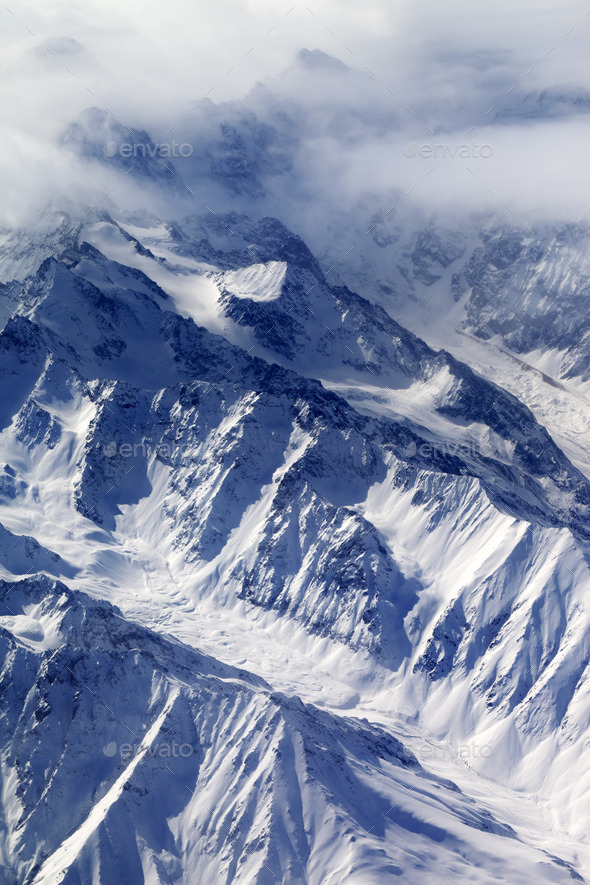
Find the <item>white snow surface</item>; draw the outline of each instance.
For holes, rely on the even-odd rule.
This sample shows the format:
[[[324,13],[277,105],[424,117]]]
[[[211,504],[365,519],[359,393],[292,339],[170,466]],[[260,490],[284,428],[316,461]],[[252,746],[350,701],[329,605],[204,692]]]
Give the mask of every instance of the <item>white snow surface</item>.
[[[312,883],[565,882],[590,878],[590,816],[588,543],[561,515],[575,506],[558,472],[590,477],[590,462],[577,428],[590,417],[582,389],[554,387],[517,365],[497,341],[484,344],[452,330],[457,317],[449,315],[445,332],[414,313],[413,331],[448,350],[526,403],[566,456],[541,497],[533,473],[512,497],[519,439],[441,408],[458,389],[447,367],[413,377],[405,355],[375,375],[381,340],[347,327],[347,312],[313,295],[303,305],[310,340],[295,352],[255,337],[256,324],[228,311],[228,294],[255,310],[280,309],[293,284],[288,260],[257,261],[230,269],[180,250],[163,221],[118,218],[118,224],[91,217],[76,232],[76,245],[96,248],[74,266],[58,262],[22,300],[18,318],[42,330],[44,345],[0,335],[7,356],[0,440],[0,493],[2,689],[0,863],[7,883]],[[271,366],[297,371],[283,387],[249,383],[250,362],[222,365],[214,383],[205,372],[226,354],[220,341]],[[371,438],[372,424],[351,424],[354,416],[422,433],[417,444],[401,440],[397,453]],[[310,398],[309,378],[318,378],[349,412],[342,428]],[[188,326],[164,333],[167,321],[194,323],[220,338],[174,350]],[[25,280],[36,267],[32,249],[24,259],[8,253],[3,278]],[[202,376],[188,383],[179,354],[189,362],[206,354]],[[161,755],[173,735],[192,749],[188,757]],[[132,744],[132,758],[109,757],[104,748]],[[463,457],[462,466],[440,467],[439,454]],[[504,483],[505,498],[496,499],[488,487]]]
[[[266,264],[254,264],[242,271],[228,271],[223,276],[222,285],[231,293],[244,298],[249,298],[255,301],[271,301],[280,297],[283,282],[287,268],[286,262],[271,261]]]

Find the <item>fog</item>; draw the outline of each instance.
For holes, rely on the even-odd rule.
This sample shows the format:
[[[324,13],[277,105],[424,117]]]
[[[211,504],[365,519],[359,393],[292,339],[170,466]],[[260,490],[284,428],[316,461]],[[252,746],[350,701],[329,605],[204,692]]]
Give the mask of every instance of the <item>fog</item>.
[[[216,208],[282,215],[286,221],[313,217],[316,227],[334,224],[334,213],[349,212],[368,192],[385,213],[395,201],[397,213],[467,212],[474,209],[529,224],[531,218],[585,218],[589,215],[587,146],[590,135],[590,74],[586,60],[590,15],[583,4],[416,2],[312,2],[308,5],[245,2],[148,4],[104,2],[38,2],[8,5],[2,14],[2,104],[4,124],[0,158],[3,222],[23,223],[43,206],[67,198],[83,205],[112,204],[173,214],[204,211],[206,201],[215,201]],[[129,132],[130,145],[145,130],[155,144],[188,144],[192,154],[172,161],[183,192],[145,184],[138,166],[132,171],[62,144],[69,124],[90,107],[102,109],[112,124]],[[234,186],[210,173],[222,144],[230,170],[234,147],[219,135],[225,121],[244,139],[253,178]],[[243,119],[246,111],[278,133],[271,137]],[[312,54],[295,61],[302,48]]]

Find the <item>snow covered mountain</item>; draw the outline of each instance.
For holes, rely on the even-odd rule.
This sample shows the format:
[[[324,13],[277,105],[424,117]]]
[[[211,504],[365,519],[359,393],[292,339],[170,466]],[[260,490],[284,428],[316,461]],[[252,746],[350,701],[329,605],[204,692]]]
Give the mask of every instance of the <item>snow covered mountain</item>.
[[[0,229],[0,883],[35,885],[239,883],[509,883],[589,881],[590,570],[589,229],[585,222],[535,220],[497,212],[423,211],[387,182],[348,192],[345,158],[370,149],[399,147],[406,107],[387,99],[371,70],[350,67],[318,50],[302,50],[284,76],[257,86],[240,101],[198,100],[173,130],[176,147],[96,106],[86,109],[62,131],[58,148],[101,192],[86,204],[55,198],[30,224]],[[526,121],[583,114],[589,103],[584,91],[518,89],[489,120],[507,130]],[[84,52],[76,41],[53,41],[48,50],[72,61]],[[330,185],[321,179],[336,141],[344,158]],[[431,119],[427,94],[410,112]],[[42,52],[26,64],[47,66]]]
[[[286,882],[481,881],[567,881],[584,876],[585,854],[588,628],[586,607],[589,481],[522,401],[444,351],[434,350],[375,303],[330,280],[304,242],[276,220],[232,214],[163,219],[114,210],[76,211],[43,213],[34,229],[4,232],[2,266],[7,318],[0,336],[3,400],[0,441],[5,465],[0,490],[2,534],[3,738],[2,861],[6,882],[195,881]]]
[[[410,875],[414,881],[430,881],[422,855],[436,845],[439,874],[472,875],[484,858],[490,883],[517,857],[519,869],[512,881],[525,881],[526,873],[539,881],[566,882],[572,877],[566,863],[546,852],[522,844],[509,824],[500,822],[462,794],[452,782],[428,774],[394,736],[368,723],[327,713],[277,692],[259,679],[125,621],[119,610],[41,576],[2,584],[2,775],[7,788],[3,798],[2,856],[5,882],[176,881],[340,881],[378,882]]]

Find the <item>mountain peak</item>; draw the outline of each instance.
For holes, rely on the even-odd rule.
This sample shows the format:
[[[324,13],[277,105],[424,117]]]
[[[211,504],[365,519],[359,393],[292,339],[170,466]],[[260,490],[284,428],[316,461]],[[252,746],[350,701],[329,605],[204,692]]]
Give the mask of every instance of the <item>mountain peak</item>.
[[[296,62],[297,66],[310,71],[317,71],[319,70],[344,73],[350,70],[342,61],[318,49],[310,50],[306,48],[301,48],[296,55]]]

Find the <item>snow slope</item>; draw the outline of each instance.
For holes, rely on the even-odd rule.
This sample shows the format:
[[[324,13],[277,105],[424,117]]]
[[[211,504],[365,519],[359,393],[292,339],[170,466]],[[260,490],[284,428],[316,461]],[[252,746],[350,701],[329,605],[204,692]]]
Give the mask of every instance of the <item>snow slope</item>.
[[[8,233],[1,277],[19,293],[18,308],[0,332],[0,374],[5,389],[0,416],[3,601],[3,862],[9,882],[162,881],[324,882],[561,881],[588,874],[587,615],[589,483],[582,458],[575,459],[543,425],[550,408],[529,410],[507,387],[504,355],[494,363],[495,384],[446,351],[435,350],[369,300],[330,280],[304,242],[275,219],[227,215],[165,219],[131,216],[109,212],[46,214],[29,232]],[[192,753],[170,757],[169,732]]]
[[[37,883],[122,881],[131,882],[257,881],[379,882],[403,876],[417,882],[432,882],[432,865],[442,877],[453,875],[479,882],[569,881],[571,874],[565,861],[526,844],[513,829],[463,795],[453,783],[428,774],[395,737],[370,724],[328,714],[271,690],[264,682],[124,620],[118,610],[42,577],[1,585],[1,607],[14,612],[13,621],[28,611],[53,622],[53,642],[37,648],[22,645],[18,632],[2,628],[2,713],[3,752],[2,847],[4,881]]]

